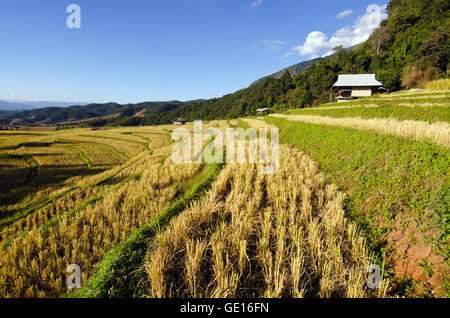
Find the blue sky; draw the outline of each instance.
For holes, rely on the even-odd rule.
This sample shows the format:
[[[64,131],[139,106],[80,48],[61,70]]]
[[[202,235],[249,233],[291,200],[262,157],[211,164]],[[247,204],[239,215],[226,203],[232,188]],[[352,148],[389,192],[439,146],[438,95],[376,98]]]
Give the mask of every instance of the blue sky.
[[[0,5],[0,99],[19,100],[106,102],[113,101],[121,103],[161,100],[186,100],[217,97],[246,87],[256,79],[312,57],[323,56],[339,43],[348,46],[364,40],[376,26],[378,16],[386,18],[383,7],[388,0],[303,1],[297,0],[72,0],[1,0]],[[69,15],[65,9],[73,2],[81,7],[81,29],[69,29],[65,23]]]

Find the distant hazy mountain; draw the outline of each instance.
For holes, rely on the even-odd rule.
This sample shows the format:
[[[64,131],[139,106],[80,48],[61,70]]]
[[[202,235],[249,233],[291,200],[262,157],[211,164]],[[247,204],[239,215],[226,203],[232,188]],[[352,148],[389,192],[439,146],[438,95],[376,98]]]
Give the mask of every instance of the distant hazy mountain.
[[[74,105],[78,105],[82,106],[88,103],[70,102],[60,102],[38,101],[26,101],[14,100],[10,101],[0,100],[0,110],[15,111],[24,110],[28,110],[40,108],[51,107],[68,107]]]
[[[165,101],[163,102],[146,102],[135,104],[129,104],[123,105],[116,103],[77,105],[66,107],[51,107],[28,109],[24,109],[17,111],[0,110],[0,120],[9,123],[14,122],[24,124],[32,124],[39,123],[52,124],[73,121],[83,121],[93,119],[99,119],[113,115],[126,117],[147,115],[152,114],[161,114],[168,112],[177,108],[186,103],[178,101]],[[19,104],[21,106],[13,105],[12,106],[22,107],[27,106]]]
[[[22,110],[31,109],[34,107],[31,105],[29,105],[21,103],[6,101],[0,100],[0,110],[7,111],[13,111]]]
[[[75,105],[82,106],[86,105],[89,103],[81,102],[68,102],[62,101],[64,102],[58,101],[54,102],[48,101],[35,101],[37,102],[31,101],[33,102],[22,102],[24,103],[32,106],[35,108],[55,107],[67,107]]]

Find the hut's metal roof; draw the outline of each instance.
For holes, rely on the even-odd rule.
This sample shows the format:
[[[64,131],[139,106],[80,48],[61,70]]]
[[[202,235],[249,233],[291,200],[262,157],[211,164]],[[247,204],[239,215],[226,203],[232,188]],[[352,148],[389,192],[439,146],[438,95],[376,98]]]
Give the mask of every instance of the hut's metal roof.
[[[376,80],[376,75],[374,74],[349,74],[345,75],[339,75],[338,80],[333,86],[334,87],[364,87],[380,86],[384,85],[380,82]]]

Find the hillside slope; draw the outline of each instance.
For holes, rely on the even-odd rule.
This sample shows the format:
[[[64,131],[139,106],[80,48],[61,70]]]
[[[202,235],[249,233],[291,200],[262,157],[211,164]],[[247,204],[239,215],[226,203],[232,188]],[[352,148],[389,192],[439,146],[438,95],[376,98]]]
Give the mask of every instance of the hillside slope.
[[[281,78],[285,73],[288,70],[292,77],[300,74],[304,72],[307,68],[313,64],[316,64],[322,59],[320,58],[310,60],[306,61],[290,66],[272,74],[257,80],[253,83],[250,85],[253,85],[262,81],[269,78],[277,79],[281,79]]]
[[[320,60],[324,58],[329,59],[333,57],[333,55],[321,58],[317,58],[310,60],[304,61],[297,64],[292,65],[279,71],[267,76],[257,80],[253,83],[250,85],[253,85],[262,81],[269,78],[276,79],[281,79],[284,74],[288,71],[292,77],[299,75],[305,72],[308,68],[309,67],[314,64],[318,64]],[[354,50],[359,46],[357,45],[350,47],[344,49],[349,52]]]
[[[39,109],[28,110],[6,114],[0,120],[11,123],[30,124],[42,123],[43,124],[53,124],[70,122],[85,121],[93,118],[93,125],[103,125],[107,123],[106,119],[100,119],[114,114],[120,117],[132,117],[145,109],[145,114],[163,113],[178,108],[184,102],[174,101],[168,102],[148,102],[136,104],[131,104],[123,105],[116,103],[96,104],[96,103],[83,106],[71,106],[66,108],[54,107],[50,107]]]
[[[291,111],[285,114],[275,114],[265,118],[267,122],[281,129],[280,139],[282,143],[293,145],[302,151],[311,155],[328,177],[328,181],[338,185],[340,189],[348,194],[345,211],[350,217],[359,224],[368,238],[374,251],[384,255],[388,261],[389,270],[397,288],[402,289],[410,296],[415,295],[448,297],[450,290],[449,271],[449,250],[450,224],[448,220],[450,179],[448,164],[450,160],[450,92],[426,91],[403,93],[363,99],[347,103],[330,104],[315,108]]]

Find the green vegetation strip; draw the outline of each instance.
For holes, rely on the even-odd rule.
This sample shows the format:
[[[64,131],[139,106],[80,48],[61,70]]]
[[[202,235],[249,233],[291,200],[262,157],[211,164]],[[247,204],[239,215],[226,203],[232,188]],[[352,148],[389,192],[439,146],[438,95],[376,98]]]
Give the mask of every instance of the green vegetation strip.
[[[318,108],[332,107],[351,106],[365,105],[394,106],[400,104],[417,105],[415,106],[426,105],[433,105],[442,107],[446,107],[439,105],[449,104],[450,94],[447,94],[447,96],[437,96],[434,92],[433,95],[416,97],[412,96],[398,96],[390,98],[374,97],[370,97],[352,100],[351,101],[330,103],[327,104],[325,103],[317,107]]]
[[[124,170],[133,165],[138,161],[141,159],[139,158],[136,159],[132,161],[128,164],[121,168],[117,171],[111,175],[102,180],[96,184],[95,185],[95,186],[99,186],[103,185],[108,182],[114,178]]]
[[[26,185],[30,183],[37,177],[38,173],[39,166],[37,161],[31,156],[27,155],[14,155],[3,153],[0,154],[0,159],[4,158],[13,159],[19,159],[25,161],[30,168],[30,169],[27,174],[26,179],[23,183],[18,185],[10,190],[11,191],[15,190],[22,186]]]
[[[83,203],[66,214],[50,219],[43,224],[38,230],[46,234],[51,228],[56,226],[63,218],[69,218],[74,216],[78,213],[84,210],[98,201],[103,199],[106,195],[112,192],[117,190],[125,184],[130,181],[134,179],[138,179],[143,175],[143,171],[140,172],[125,179],[120,182],[110,189],[109,189],[102,194],[94,198],[84,201]],[[26,235],[27,231],[22,231],[11,237],[6,240],[2,245],[3,249],[7,247],[16,239],[22,239]],[[61,195],[58,199],[71,192],[61,194]],[[47,203],[49,204],[53,203],[57,200]],[[80,188],[73,188],[73,191]]]
[[[67,149],[78,154],[81,160],[86,164],[88,168],[91,168],[92,166],[92,162],[87,157],[82,150],[76,148],[72,146],[66,146],[68,147],[64,147]]]
[[[129,156],[117,150],[117,149],[110,145],[104,143],[89,141],[85,141],[66,139],[58,139],[60,143],[61,142],[68,142],[74,144],[86,143],[89,144],[102,145],[108,148],[114,153],[128,160],[131,158]],[[91,136],[78,135],[84,137],[90,137],[95,138],[97,137]],[[70,136],[67,137],[70,138]],[[98,137],[101,138],[103,137]]]
[[[31,182],[37,177],[38,171],[39,166],[38,163],[33,157],[29,156],[24,156],[24,159],[30,167],[30,169],[27,175],[26,181],[26,185],[27,184]]]
[[[378,107],[369,107],[347,108],[326,109],[316,108],[290,111],[290,114],[295,115],[306,115],[325,116],[337,118],[354,117],[359,117],[364,119],[381,118],[394,118],[400,120],[407,120],[426,121],[431,123],[441,121],[446,122],[450,122],[450,107],[431,106],[427,107],[413,106],[412,107],[406,106],[380,106]]]
[[[169,131],[167,132],[167,136],[169,143],[169,144],[173,144],[175,142],[172,138],[171,135],[171,131]]]
[[[296,122],[266,116],[266,122],[280,127],[280,142],[287,144],[291,144],[308,154],[318,163],[321,170],[325,172],[330,182],[339,186],[341,190],[349,193],[346,203],[346,211],[363,229],[369,238],[374,251],[385,252],[386,234],[394,229],[399,219],[395,220],[396,216],[401,212],[403,227],[414,219],[421,225],[416,229],[424,233],[431,226],[438,228],[440,233],[433,241],[434,248],[448,259],[449,253],[449,218],[441,215],[448,212],[448,199],[450,150],[425,141],[415,141],[410,139],[364,131]]]
[[[250,128],[249,124],[246,122],[240,119],[238,119],[238,123],[237,127],[240,128],[241,128],[245,130],[249,128]]]
[[[94,198],[84,201],[83,203],[66,214],[58,217],[53,218],[44,223],[40,229],[43,232],[47,232],[51,228],[57,225],[64,218],[69,218],[74,216],[78,213],[84,210],[88,207],[101,200],[108,194],[119,189],[124,185],[130,181],[133,180],[139,179],[142,175],[144,171],[140,171],[140,172],[133,175],[123,180],[106,191],[102,194]]]
[[[84,134],[79,134],[79,136],[84,137],[93,138],[97,138],[109,140],[115,140],[120,141],[133,143],[138,144],[143,144],[143,142],[134,140],[127,139],[125,138],[121,138],[109,136],[95,136]]]
[[[151,156],[153,153],[153,152],[150,148],[149,146],[151,142],[152,141],[148,138],[141,135],[136,134],[134,133],[130,133],[130,134],[140,138],[144,140],[145,142],[145,149]]]
[[[65,191],[60,194],[53,197],[39,204],[22,211],[18,212],[11,216],[7,218],[3,219],[0,220],[0,231],[4,228],[10,225],[20,219],[25,217],[30,214],[35,212],[36,211],[45,207],[50,204],[54,203],[61,198],[77,189],[79,189],[78,187],[74,187]]]
[[[71,297],[80,298],[121,297],[129,297],[133,296],[141,277],[142,273],[139,269],[148,250],[152,241],[159,232],[168,224],[172,217],[180,213],[192,202],[200,199],[210,187],[223,164],[213,164],[210,168],[206,175],[187,192],[156,216],[154,218],[151,223],[145,225],[135,231],[124,241],[109,251],[101,262],[93,275],[88,279],[83,288],[77,290],[66,296]]]
[[[49,205],[54,203],[61,198],[67,195],[76,190],[80,189],[80,187],[72,187],[60,194],[55,196],[48,199],[43,202],[16,213],[10,217],[6,218],[0,220],[0,232],[4,228],[19,220],[20,219],[25,217]],[[101,186],[111,180],[116,176],[129,167],[135,164],[140,158],[137,158],[111,175],[102,180],[93,186],[94,187]],[[131,177],[126,179],[119,183],[121,185],[125,182],[129,181],[135,175]],[[4,245],[8,245],[11,240],[8,240]],[[97,201],[96,199],[92,204]]]

